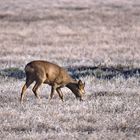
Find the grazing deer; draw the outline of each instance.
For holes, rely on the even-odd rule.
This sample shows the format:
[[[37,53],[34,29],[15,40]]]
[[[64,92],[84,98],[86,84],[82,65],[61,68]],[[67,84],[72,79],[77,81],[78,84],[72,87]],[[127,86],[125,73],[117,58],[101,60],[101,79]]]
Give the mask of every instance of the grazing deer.
[[[58,94],[62,101],[63,101],[63,94],[61,90],[62,87],[66,87],[68,88],[75,94],[76,98],[79,98],[81,102],[82,101],[82,97],[85,92],[84,90],[85,84],[84,82],[83,84],[81,80],[77,81],[72,78],[68,73],[66,70],[59,66],[55,64],[45,61],[37,60],[39,61],[33,61],[29,63],[25,66],[26,79],[26,83],[24,85],[22,89],[20,101],[22,103],[26,89],[35,81],[35,84],[32,90],[36,97],[39,98],[40,98],[37,92],[38,88],[40,87],[42,83],[47,84],[51,86],[51,91],[50,98],[51,100],[54,94],[55,89],[56,90]]]

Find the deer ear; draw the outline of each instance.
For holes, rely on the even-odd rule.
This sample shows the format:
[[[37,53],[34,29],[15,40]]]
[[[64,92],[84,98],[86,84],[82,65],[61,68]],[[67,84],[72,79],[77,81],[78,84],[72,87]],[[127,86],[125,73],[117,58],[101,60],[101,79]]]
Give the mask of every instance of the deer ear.
[[[82,81],[80,79],[78,82],[78,85],[82,85]]]

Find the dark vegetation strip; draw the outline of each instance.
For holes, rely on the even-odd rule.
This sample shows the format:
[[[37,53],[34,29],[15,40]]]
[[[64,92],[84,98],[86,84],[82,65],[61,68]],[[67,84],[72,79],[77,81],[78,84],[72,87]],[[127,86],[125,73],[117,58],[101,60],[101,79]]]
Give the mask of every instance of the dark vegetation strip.
[[[75,67],[68,67],[66,68],[70,74],[73,78],[78,79],[82,77],[91,76],[95,76],[96,78],[103,79],[110,79],[112,78],[121,76],[125,78],[126,79],[130,77],[138,77],[136,78],[140,77],[140,68],[127,68],[123,67],[119,68],[112,67],[98,66],[99,67],[91,66],[79,66]],[[7,77],[15,78],[17,79],[21,79],[25,78],[25,72],[22,70],[18,68],[6,68],[8,69],[4,69],[0,70],[0,76]]]
[[[29,16],[25,15],[26,13],[26,11],[24,15],[24,12],[21,17],[21,14],[15,15],[17,14],[13,15],[15,14],[1,13],[0,14],[0,20],[8,21],[13,22],[28,22],[26,23],[30,22],[34,22],[48,20],[57,20],[65,18],[62,16],[49,15],[42,17],[43,16],[38,16],[33,14]],[[66,7],[62,7],[58,6],[60,7],[52,7],[56,9],[54,10],[61,10],[70,11],[74,11],[78,12],[76,11],[81,11],[90,10],[90,7],[86,7],[74,6],[68,7],[70,6]],[[45,9],[46,11],[46,9],[51,10],[50,7],[46,7]]]
[[[109,79],[120,76],[124,77],[126,79],[130,77],[140,77],[140,68],[134,68],[118,67],[114,67],[98,66],[97,67],[91,66],[80,66],[78,67],[69,67],[68,70],[71,74],[73,77],[78,78],[88,76],[95,76],[97,78],[105,79]]]

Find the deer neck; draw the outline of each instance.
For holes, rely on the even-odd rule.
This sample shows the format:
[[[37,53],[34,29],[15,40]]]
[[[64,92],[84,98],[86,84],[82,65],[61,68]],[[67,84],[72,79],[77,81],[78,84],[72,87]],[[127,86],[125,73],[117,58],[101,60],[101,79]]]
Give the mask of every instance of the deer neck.
[[[75,80],[73,80],[67,84],[66,87],[70,89],[74,94],[77,92],[77,83],[79,83]]]

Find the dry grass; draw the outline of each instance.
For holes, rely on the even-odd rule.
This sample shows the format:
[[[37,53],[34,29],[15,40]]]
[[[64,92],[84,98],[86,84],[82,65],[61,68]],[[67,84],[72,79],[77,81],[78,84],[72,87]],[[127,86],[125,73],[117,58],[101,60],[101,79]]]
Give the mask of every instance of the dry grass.
[[[80,0],[40,0],[42,1],[34,0],[0,0],[0,57],[0,70],[14,67],[23,71],[25,64],[32,60],[39,59],[48,60],[57,63],[62,66],[68,67],[81,66],[96,66],[117,67],[140,68],[140,32],[140,4],[139,0],[105,0],[88,0],[84,1]],[[98,140],[103,139],[140,139],[140,87],[139,76],[127,78],[120,76],[115,77],[109,80],[105,79],[98,79],[92,75],[81,77],[86,83],[86,94],[84,103],[77,101],[72,93],[64,87],[63,91],[65,94],[65,101],[63,104],[56,94],[53,100],[49,104],[48,99],[50,91],[50,87],[45,85],[40,89],[42,101],[38,102],[31,91],[31,87],[27,92],[27,99],[23,105],[19,105],[20,90],[25,80],[1,76],[0,87],[0,139],[9,140],[31,139],[35,140],[42,139],[69,139],[87,139],[91,140],[96,139]]]

